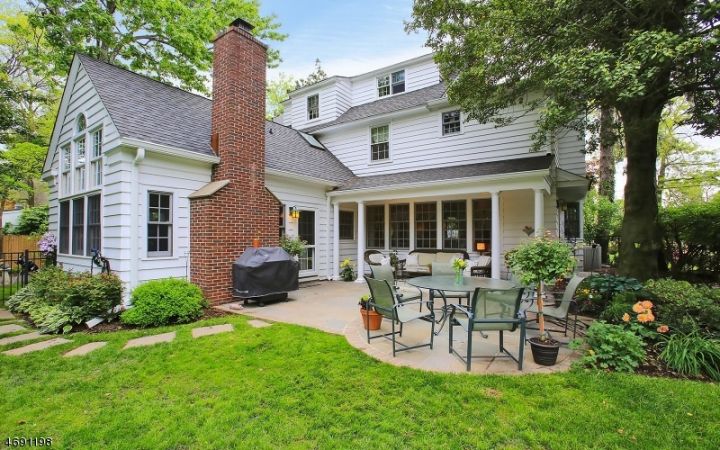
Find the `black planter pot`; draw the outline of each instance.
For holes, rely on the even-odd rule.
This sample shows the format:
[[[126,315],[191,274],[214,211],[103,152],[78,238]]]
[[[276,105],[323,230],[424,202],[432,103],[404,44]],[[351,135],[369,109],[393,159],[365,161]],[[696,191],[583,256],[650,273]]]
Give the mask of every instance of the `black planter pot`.
[[[541,342],[538,338],[531,338],[529,340],[534,361],[540,365],[547,366],[551,366],[555,364],[557,359],[560,343],[553,340]]]

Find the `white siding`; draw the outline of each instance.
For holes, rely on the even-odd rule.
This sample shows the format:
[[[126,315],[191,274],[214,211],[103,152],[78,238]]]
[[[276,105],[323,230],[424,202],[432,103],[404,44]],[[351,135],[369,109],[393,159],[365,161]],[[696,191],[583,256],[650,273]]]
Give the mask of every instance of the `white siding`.
[[[538,155],[538,153],[531,153],[531,136],[535,129],[536,113],[529,113],[510,125],[498,128],[491,124],[480,124],[476,121],[463,123],[461,133],[442,137],[441,126],[442,112],[453,108],[447,108],[441,111],[427,112],[420,115],[383,122],[379,121],[375,125],[390,124],[390,162],[370,162],[370,147],[369,126],[362,125],[330,132],[317,134],[324,145],[358,176],[374,175],[455,165],[460,165],[510,159]]]
[[[581,176],[586,176],[585,156],[584,152],[585,148],[585,144],[582,135],[572,130],[564,130],[557,135],[557,149],[558,167]]]
[[[294,98],[289,102],[288,109],[284,115],[283,124],[290,124],[295,128],[301,129],[332,121],[336,119],[350,107],[350,82],[345,79],[339,79],[330,85],[317,90],[313,90]],[[307,112],[307,98],[317,94],[319,97],[319,118],[308,121]]]
[[[439,70],[434,62],[431,60],[424,60],[416,61],[403,67],[395,67],[389,70],[381,72],[374,72],[370,75],[357,77],[353,79],[352,88],[352,106],[354,106],[374,101],[379,99],[377,89],[377,80],[378,76],[405,69],[405,92],[413,91],[419,89],[436,84],[440,82],[440,77]]]
[[[328,217],[325,186],[301,182],[281,177],[268,175],[265,180],[268,188],[286,207],[286,214],[290,207],[294,206],[301,210],[310,210],[315,212],[316,238],[315,247],[316,251],[315,266],[313,273],[300,273],[304,277],[319,277],[324,279],[327,275],[328,265],[331,260],[328,251],[328,243],[332,252],[332,230],[330,224],[332,220],[332,211]],[[286,235],[297,236],[297,220],[285,216]]]

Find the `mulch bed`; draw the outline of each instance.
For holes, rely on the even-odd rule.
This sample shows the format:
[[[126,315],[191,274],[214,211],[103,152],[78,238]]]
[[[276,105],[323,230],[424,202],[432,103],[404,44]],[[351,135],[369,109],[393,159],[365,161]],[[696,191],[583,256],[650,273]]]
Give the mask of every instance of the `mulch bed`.
[[[660,352],[657,348],[649,346],[646,353],[646,359],[642,365],[637,369],[636,373],[648,376],[698,381],[711,382],[712,380],[707,377],[703,376],[694,377],[678,373],[667,367],[664,362],[660,360],[659,355]]]
[[[102,322],[91,329],[87,328],[84,324],[75,331],[92,334],[126,330],[137,329],[137,327],[125,325],[118,320],[115,320],[111,322]],[[204,309],[203,314],[197,321],[232,315],[232,313],[211,307]]]

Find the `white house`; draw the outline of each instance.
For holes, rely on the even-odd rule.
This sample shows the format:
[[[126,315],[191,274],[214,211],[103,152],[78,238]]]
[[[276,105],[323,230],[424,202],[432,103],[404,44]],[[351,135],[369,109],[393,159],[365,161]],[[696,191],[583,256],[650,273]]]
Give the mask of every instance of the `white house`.
[[[290,93],[284,115],[275,122],[265,122],[264,184],[281,203],[277,234],[298,235],[309,242],[301,261],[301,277],[337,278],[340,260],[350,258],[362,274],[365,249],[396,250],[403,256],[412,249],[461,249],[473,254],[482,246],[492,256],[492,277],[503,276],[503,254],[527,237],[522,228],[532,227],[536,234],[549,229],[561,236],[582,238],[582,203],[588,184],[585,175],[583,135],[567,130],[557,130],[553,144],[543,152],[531,152],[531,136],[535,130],[536,113],[528,113],[511,125],[499,128],[466,120],[462,111],[448,103],[432,54],[352,77],[333,77]],[[191,196],[195,191],[223,189],[212,173],[222,160],[213,143],[213,101],[80,54],[72,62],[43,174],[50,186],[50,230],[59,237],[58,261],[68,269],[89,270],[91,249],[99,248],[129,289],[152,278],[190,276],[191,252],[203,252],[202,248],[190,248]],[[245,38],[242,22],[234,23],[239,39]],[[290,211],[299,210],[299,218],[291,217]],[[227,81],[243,86],[241,78]]]

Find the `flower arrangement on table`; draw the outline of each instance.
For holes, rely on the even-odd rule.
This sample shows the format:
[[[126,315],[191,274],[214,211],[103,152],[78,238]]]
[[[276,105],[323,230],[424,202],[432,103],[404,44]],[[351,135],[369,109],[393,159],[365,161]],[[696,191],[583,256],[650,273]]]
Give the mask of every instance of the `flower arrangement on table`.
[[[455,272],[456,282],[459,283],[462,281],[463,273],[467,266],[467,261],[463,259],[459,258],[455,258],[452,262],[452,266]]]

